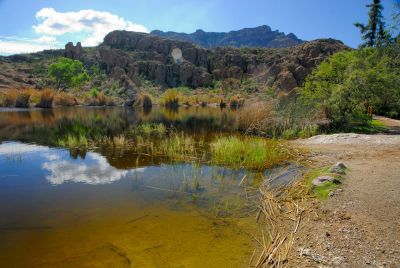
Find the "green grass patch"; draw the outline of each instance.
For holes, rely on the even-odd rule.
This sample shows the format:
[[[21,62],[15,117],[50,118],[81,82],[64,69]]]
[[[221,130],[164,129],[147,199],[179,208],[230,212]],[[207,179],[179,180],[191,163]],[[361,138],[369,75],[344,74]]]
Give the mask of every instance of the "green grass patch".
[[[317,199],[324,200],[328,198],[330,193],[338,187],[340,185],[331,182],[327,182],[314,188],[313,189],[312,181],[318,177],[326,175],[334,177],[339,180],[340,180],[340,178],[331,173],[329,173],[330,166],[326,166],[328,167],[323,167],[314,169],[309,172],[305,177],[306,182],[309,190]]]
[[[321,200],[324,200],[328,198],[330,193],[338,187],[338,184],[336,184],[332,182],[327,182],[323,184],[316,187],[315,188],[313,191],[315,197]]]
[[[271,140],[255,137],[241,137],[231,136],[229,137],[220,137],[215,139],[210,145],[212,162],[221,165],[226,165],[237,168],[245,168],[259,170],[263,170],[267,168],[283,162],[289,158],[287,151],[281,145],[281,143],[275,140]]]
[[[367,134],[374,134],[384,132],[389,128],[381,121],[376,119],[374,119],[370,121],[369,120],[368,124],[363,125],[355,126],[352,127],[351,132]]]

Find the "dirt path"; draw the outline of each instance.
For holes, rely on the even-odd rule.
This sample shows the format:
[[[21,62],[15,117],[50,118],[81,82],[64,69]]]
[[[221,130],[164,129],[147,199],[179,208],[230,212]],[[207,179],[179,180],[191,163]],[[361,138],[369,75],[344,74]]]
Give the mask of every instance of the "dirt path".
[[[295,144],[310,151],[311,158],[320,166],[330,165],[338,161],[344,162],[349,169],[343,183],[328,200],[320,202],[314,201],[310,205],[311,209],[307,212],[294,245],[289,267],[400,267],[400,135],[369,135],[347,134],[336,134],[334,135],[323,135],[300,141],[296,141]]]

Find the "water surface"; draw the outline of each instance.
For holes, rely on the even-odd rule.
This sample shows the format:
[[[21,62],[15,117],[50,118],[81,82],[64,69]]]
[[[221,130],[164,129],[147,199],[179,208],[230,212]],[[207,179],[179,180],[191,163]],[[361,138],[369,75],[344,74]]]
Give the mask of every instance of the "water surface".
[[[1,110],[0,116],[0,267],[246,267],[255,246],[252,236],[257,233],[258,227],[255,221],[255,201],[257,197],[257,187],[262,179],[262,175],[244,170],[237,170],[188,161],[173,161],[169,159],[139,154],[128,146],[121,147],[109,146],[87,149],[69,149],[58,146],[57,141],[60,136],[77,132],[98,135],[116,136],[133,126],[145,122],[160,122],[194,137],[203,136],[206,140],[216,135],[225,135],[233,132],[234,112],[227,110],[198,108],[173,111],[158,109],[140,111],[124,108],[58,108],[51,110]],[[239,185],[246,174],[246,179]]]

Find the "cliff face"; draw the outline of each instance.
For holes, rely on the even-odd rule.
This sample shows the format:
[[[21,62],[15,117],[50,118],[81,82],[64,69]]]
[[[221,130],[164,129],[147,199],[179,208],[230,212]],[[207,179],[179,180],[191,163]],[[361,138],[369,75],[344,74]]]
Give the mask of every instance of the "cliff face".
[[[277,48],[291,47],[303,43],[303,41],[298,38],[292,33],[285,35],[284,33],[277,31],[272,31],[269,26],[264,25],[253,28],[246,28],[236,31],[231,31],[226,33],[222,32],[206,32],[202,30],[198,30],[195,32],[190,34],[173,32],[165,32],[157,30],[151,32],[152,35],[175,40],[187,41],[201,46],[206,48],[223,47],[227,46],[236,47],[254,47]]]
[[[225,48],[205,49],[188,42],[161,38],[153,35],[122,31],[114,31],[106,36],[102,45],[98,48],[99,54],[99,61],[111,76],[119,80],[122,76],[133,81],[139,76],[144,76],[160,85],[167,87],[185,86],[194,87],[202,87],[211,86],[213,81],[229,78],[252,78],[266,85],[288,91],[302,84],[307,74],[328,56],[347,47],[342,42],[331,39],[318,40],[304,43],[295,47],[287,49],[245,49]],[[175,52],[179,57],[174,56]]]

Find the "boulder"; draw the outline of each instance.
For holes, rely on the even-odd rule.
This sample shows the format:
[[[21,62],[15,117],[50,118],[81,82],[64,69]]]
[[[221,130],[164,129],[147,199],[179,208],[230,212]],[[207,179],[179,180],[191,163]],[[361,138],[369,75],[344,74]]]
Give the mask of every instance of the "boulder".
[[[346,167],[343,162],[339,162],[337,163],[331,167],[329,171],[330,173],[334,173],[344,175],[345,173]]]
[[[340,184],[340,182],[337,178],[330,176],[325,176],[327,175],[318,177],[312,181],[313,188],[324,184],[328,182],[331,182],[336,184]]]
[[[283,71],[285,72],[281,72],[279,75],[278,81],[280,89],[287,92],[290,91],[298,86],[297,82],[293,75],[290,71]]]

